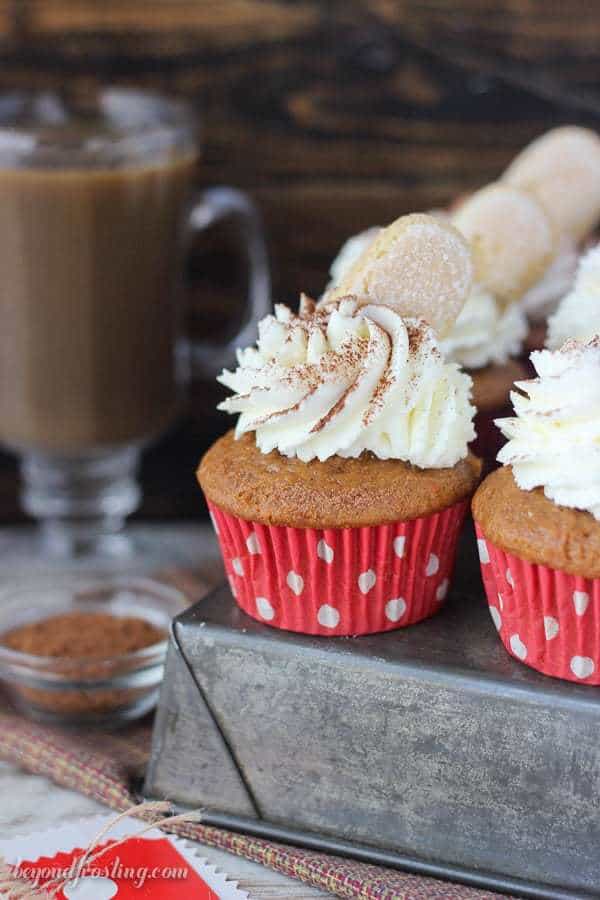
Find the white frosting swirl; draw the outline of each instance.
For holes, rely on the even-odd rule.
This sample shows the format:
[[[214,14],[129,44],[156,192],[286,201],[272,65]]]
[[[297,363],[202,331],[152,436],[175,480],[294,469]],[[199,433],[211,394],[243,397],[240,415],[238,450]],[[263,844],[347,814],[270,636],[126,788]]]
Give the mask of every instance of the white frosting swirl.
[[[565,235],[561,237],[556,255],[541,279],[523,295],[519,304],[530,319],[535,322],[542,322],[554,311],[561,300],[572,289],[578,262],[578,253],[576,245],[572,239]]]
[[[525,491],[543,486],[545,495],[559,505],[588,511],[600,521],[600,338],[595,338],[586,344],[571,340],[558,351],[543,350],[530,355],[538,375],[536,379],[516,383],[517,390],[510,394],[517,417],[495,420],[508,441],[498,455],[499,462],[511,465],[517,485]]]
[[[224,371],[219,380],[236,393],[219,406],[229,413],[240,413],[235,437],[255,430],[257,447],[264,453],[277,449],[281,454],[307,461],[317,458],[323,460],[332,456],[357,457],[365,450],[382,459],[396,458],[423,468],[450,467],[467,456],[467,445],[475,436],[472,420],[475,411],[470,401],[471,379],[454,364],[445,362],[432,329],[421,319],[405,319],[385,305],[359,305],[355,298],[347,297],[316,307],[315,302],[303,297],[298,316],[282,305],[260,323],[257,347],[238,351],[238,367],[234,372]]]
[[[586,341],[600,333],[600,244],[586,252],[580,261],[573,289],[562,301],[558,309],[548,322],[547,346],[551,349],[558,349],[566,341],[570,339]]]
[[[506,309],[502,309],[492,294],[479,285],[475,284],[449,335],[440,343],[447,358],[469,369],[479,369],[491,364],[504,365],[510,357],[519,354],[528,330],[526,317],[517,304],[510,304]]]

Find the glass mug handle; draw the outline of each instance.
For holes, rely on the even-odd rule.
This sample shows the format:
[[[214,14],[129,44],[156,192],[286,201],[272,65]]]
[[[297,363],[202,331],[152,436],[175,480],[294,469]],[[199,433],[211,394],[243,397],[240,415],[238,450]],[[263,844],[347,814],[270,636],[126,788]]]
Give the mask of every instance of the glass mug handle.
[[[257,208],[246,192],[227,186],[216,186],[202,192],[189,214],[188,226],[192,237],[223,221],[230,220],[238,225],[240,250],[247,260],[248,272],[247,311],[243,324],[235,336],[221,344],[201,339],[190,339],[187,343],[192,376],[212,380],[225,367],[231,366],[235,360],[235,349],[255,342],[257,323],[271,311],[271,296],[269,266],[262,222]]]

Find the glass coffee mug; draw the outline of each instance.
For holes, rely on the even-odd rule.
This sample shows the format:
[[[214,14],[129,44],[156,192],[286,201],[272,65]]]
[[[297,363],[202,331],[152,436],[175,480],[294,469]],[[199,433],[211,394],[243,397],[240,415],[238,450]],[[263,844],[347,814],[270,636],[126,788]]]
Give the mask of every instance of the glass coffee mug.
[[[212,188],[193,198],[192,180],[198,157],[197,123],[186,103],[134,90],[108,89],[73,97],[56,93],[16,93],[0,95],[0,442],[21,456],[23,507],[40,522],[44,547],[53,554],[126,551],[122,525],[141,500],[136,474],[141,449],[176,418],[184,384],[196,369],[211,376],[233,360],[233,346],[252,342],[255,325],[270,309],[269,275],[259,217],[247,196],[231,188]],[[181,293],[184,256],[190,236],[229,216],[238,219],[241,248],[248,261],[249,279],[246,320],[241,332],[227,345],[191,344],[183,338]]]

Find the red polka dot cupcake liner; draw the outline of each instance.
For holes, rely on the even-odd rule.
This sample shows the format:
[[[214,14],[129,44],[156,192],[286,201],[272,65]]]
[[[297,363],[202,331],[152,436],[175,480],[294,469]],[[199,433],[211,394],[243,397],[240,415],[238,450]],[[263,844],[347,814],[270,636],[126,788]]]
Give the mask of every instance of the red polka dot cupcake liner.
[[[306,634],[329,636],[352,636],[393,630],[419,622],[437,612],[447,595],[455,560],[457,541],[467,506],[466,500],[438,513],[422,518],[385,525],[340,529],[309,529],[262,525],[238,518],[209,503],[211,517],[219,540],[231,591],[238,605],[250,616],[273,627]]]
[[[521,662],[546,675],[571,681],[594,685],[600,684],[600,579],[589,579],[531,563],[505,552],[486,539],[481,529],[476,525],[481,571],[493,622],[507,651]]]

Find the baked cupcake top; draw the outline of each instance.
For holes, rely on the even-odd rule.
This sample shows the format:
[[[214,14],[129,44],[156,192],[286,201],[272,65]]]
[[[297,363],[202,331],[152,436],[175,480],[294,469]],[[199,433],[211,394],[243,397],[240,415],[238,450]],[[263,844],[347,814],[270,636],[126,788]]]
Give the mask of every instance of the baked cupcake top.
[[[531,360],[537,373],[537,378],[515,383],[516,390],[510,393],[516,416],[495,421],[508,441],[498,455],[499,462],[511,466],[515,482],[521,490],[528,492],[540,487],[547,498],[557,505],[587,512],[600,522],[600,335],[587,342],[569,341],[558,351],[543,350],[531,354]]]
[[[331,457],[323,463],[316,459],[309,462],[284,457],[276,451],[264,455],[258,448],[252,434],[245,434],[237,441],[232,430],[212,445],[203,458],[197,475],[206,497],[220,509],[249,521],[270,525],[300,528],[350,528],[375,526],[429,516],[470,498],[481,478],[481,462],[471,454],[451,468],[423,470],[394,459],[380,461],[367,452],[356,458]]]
[[[510,466],[503,466],[488,475],[475,493],[472,504],[473,516],[485,536],[491,543],[509,553],[533,563],[587,578],[600,578],[600,524],[587,512],[558,505],[546,497],[542,488],[526,491],[519,489]]]
[[[569,338],[586,342],[600,333],[600,245],[587,251],[580,260],[573,288],[562,300],[557,310],[548,322],[548,333],[546,342],[548,349],[559,349]]]

